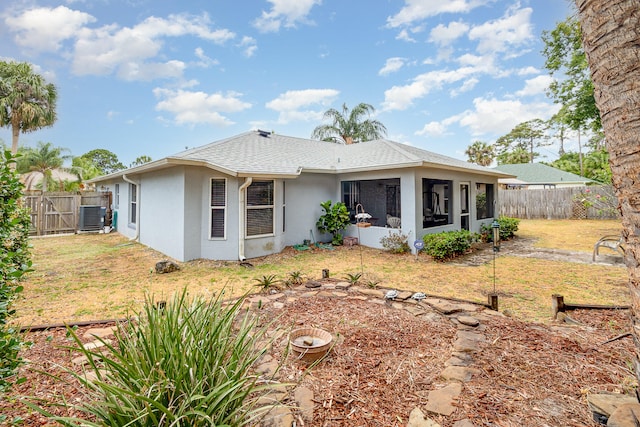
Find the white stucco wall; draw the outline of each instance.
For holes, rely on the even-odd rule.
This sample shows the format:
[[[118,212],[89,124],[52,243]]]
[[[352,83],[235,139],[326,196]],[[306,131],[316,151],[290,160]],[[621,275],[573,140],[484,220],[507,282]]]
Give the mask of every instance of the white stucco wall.
[[[244,256],[249,259],[279,252],[287,246],[299,244],[306,240],[325,242],[332,240],[330,235],[320,235],[315,225],[323,211],[319,203],[329,200],[335,202],[341,200],[341,181],[357,180],[400,179],[402,233],[407,235],[410,246],[425,234],[460,229],[460,182],[468,182],[470,186],[470,230],[478,233],[482,224],[490,224],[493,218],[476,220],[476,183],[494,184],[494,198],[497,198],[497,180],[489,176],[437,169],[417,168],[412,169],[352,173],[339,175],[327,174],[303,174],[294,179],[275,179],[274,184],[274,232],[272,236],[245,239]],[[130,178],[140,182],[138,190],[140,242],[180,261],[198,259],[239,260],[240,227],[239,189],[245,178],[230,177],[207,168],[182,166],[162,170]],[[422,178],[452,180],[451,203],[453,223],[424,229],[422,221]],[[225,223],[225,238],[209,239],[210,221],[210,182],[212,178],[226,178],[227,201]],[[136,229],[129,221],[129,184],[121,179],[104,184],[110,191],[115,192],[115,182],[120,183],[120,204],[114,208],[118,216],[118,232],[130,238],[136,237]],[[391,231],[384,227],[386,218],[379,218],[377,227],[359,228],[352,225],[345,230],[345,236],[358,236],[362,245],[381,248],[380,239]],[[283,206],[287,221],[283,224]]]

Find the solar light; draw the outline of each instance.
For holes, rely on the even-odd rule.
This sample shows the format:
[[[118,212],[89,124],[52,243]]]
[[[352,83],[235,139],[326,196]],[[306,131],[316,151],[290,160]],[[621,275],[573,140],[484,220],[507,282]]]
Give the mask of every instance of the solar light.
[[[495,252],[499,252],[500,250],[500,225],[497,220],[494,220],[491,225],[493,234],[492,236],[493,238],[493,251]]]

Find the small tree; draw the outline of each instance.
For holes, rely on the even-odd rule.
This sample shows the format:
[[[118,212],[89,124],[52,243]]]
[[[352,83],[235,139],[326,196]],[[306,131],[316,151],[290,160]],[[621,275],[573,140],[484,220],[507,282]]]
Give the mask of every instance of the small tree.
[[[10,151],[5,151],[4,155],[0,152],[0,245],[2,249],[0,253],[0,395],[9,389],[11,385],[19,380],[15,378],[17,368],[22,364],[22,360],[18,357],[18,353],[22,346],[22,342],[18,333],[14,328],[8,325],[9,318],[14,314],[11,305],[17,294],[22,291],[19,281],[25,272],[29,270],[31,264],[28,246],[28,236],[30,225],[30,217],[28,213],[19,203],[23,187],[13,169],[15,160]],[[0,423],[3,418],[0,414]]]
[[[329,200],[320,204],[325,213],[321,215],[315,226],[323,233],[331,233],[333,237],[332,240],[332,244],[337,245],[341,245],[343,241],[343,237],[340,231],[344,230],[350,222],[350,216],[345,204],[341,202],[337,202],[333,206],[331,201]]]

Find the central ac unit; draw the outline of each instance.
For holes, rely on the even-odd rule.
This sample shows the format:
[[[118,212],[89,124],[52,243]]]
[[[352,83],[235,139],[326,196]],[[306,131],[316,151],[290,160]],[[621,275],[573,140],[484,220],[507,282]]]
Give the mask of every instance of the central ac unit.
[[[79,215],[79,222],[78,227],[79,231],[97,231],[101,230],[104,226],[105,219],[106,213],[106,208],[99,206],[93,206],[86,205],[80,206]]]

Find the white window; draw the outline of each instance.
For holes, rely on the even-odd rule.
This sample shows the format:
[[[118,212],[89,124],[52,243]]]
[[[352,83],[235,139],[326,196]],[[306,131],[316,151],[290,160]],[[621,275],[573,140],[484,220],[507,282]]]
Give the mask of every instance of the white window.
[[[227,198],[226,191],[226,179],[211,179],[210,194],[210,238],[214,239],[223,239],[227,236],[225,234],[226,212],[226,202]]]
[[[114,203],[114,207],[115,209],[119,209],[120,199],[120,184],[115,184],[115,188]]]
[[[137,192],[137,185],[129,184],[129,200],[130,204],[129,209],[129,220],[130,224],[137,224],[137,205],[138,201]]]
[[[246,236],[249,237],[265,235],[273,235],[274,229],[274,180],[268,181],[254,181],[246,190]]]

